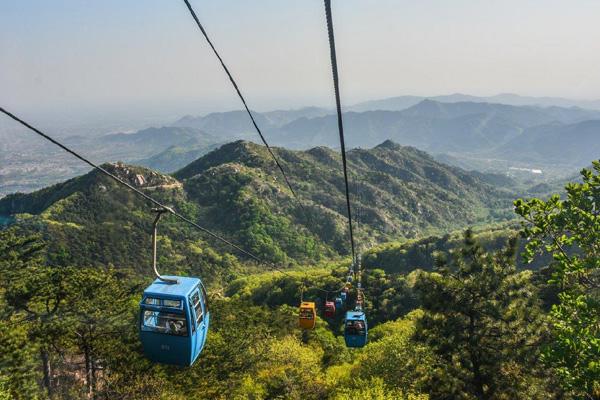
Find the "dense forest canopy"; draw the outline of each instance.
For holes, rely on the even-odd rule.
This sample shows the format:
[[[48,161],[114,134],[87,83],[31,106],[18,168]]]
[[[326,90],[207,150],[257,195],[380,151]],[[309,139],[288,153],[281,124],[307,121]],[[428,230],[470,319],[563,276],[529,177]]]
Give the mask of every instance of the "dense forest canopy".
[[[323,291],[339,289],[349,265],[339,159],[333,151],[322,147],[306,151],[277,150],[311,215],[305,215],[278,179],[263,147],[246,142],[233,142],[211,152],[170,176],[126,164],[106,164],[110,171],[184,214],[278,265],[285,273],[257,264],[168,217],[160,224],[158,262],[162,271],[202,277],[208,285],[211,325],[207,344],[198,362],[188,369],[154,364],[143,357],[137,331],[141,292],[150,280],[150,244],[151,214],[146,203],[94,171],[31,194],[13,194],[0,200],[0,214],[12,219],[0,232],[0,348],[0,398],[31,399],[151,399],[217,398],[228,399],[427,399],[600,398],[600,347],[599,242],[600,162],[583,171],[580,178],[555,196],[511,201],[519,195],[476,174],[440,164],[421,151],[387,142],[372,149],[359,149],[349,152],[361,243],[365,250],[363,260],[364,307],[369,320],[369,343],[362,349],[348,349],[343,342],[341,313],[330,319],[323,318],[322,307],[327,298]],[[299,298],[316,302],[319,316],[314,331],[297,329]]]

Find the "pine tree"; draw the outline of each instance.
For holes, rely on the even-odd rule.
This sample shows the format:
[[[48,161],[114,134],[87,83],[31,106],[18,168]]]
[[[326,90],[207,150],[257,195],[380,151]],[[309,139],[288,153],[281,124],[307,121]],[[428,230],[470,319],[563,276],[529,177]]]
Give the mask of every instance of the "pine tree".
[[[461,248],[449,255],[438,258],[435,272],[422,274],[416,285],[425,313],[418,322],[415,339],[430,346],[438,358],[434,361],[434,371],[429,383],[431,399],[454,398],[472,399],[523,398],[540,398],[544,392],[544,378],[536,367],[539,355],[536,349],[545,328],[539,316],[537,302],[533,287],[529,281],[531,276],[529,272],[518,273],[514,265],[515,240],[511,240],[505,249],[494,253],[488,253],[475,241],[471,232],[467,231]]]

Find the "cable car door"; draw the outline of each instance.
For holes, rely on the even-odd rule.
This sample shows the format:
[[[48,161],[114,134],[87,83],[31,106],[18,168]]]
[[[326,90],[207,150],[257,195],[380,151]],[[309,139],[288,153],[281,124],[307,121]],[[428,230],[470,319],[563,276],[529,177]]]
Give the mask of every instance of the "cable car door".
[[[190,318],[190,338],[191,344],[190,342],[191,354],[191,362],[193,363],[197,357],[198,329],[197,322],[197,318],[193,301],[194,296],[190,295],[188,299],[189,310]]]
[[[193,361],[197,358],[202,350],[206,335],[206,329],[205,312],[203,303],[203,297],[199,287],[196,287],[193,291],[189,298],[190,307],[190,311],[193,315],[192,322],[192,334],[193,338],[192,342],[193,356]]]
[[[208,307],[208,300],[206,290],[203,283],[201,281],[200,286],[201,291],[200,292],[202,308],[203,312],[202,327],[202,334],[200,346],[200,351],[202,351],[206,341],[208,335],[208,331],[210,322],[210,313]]]

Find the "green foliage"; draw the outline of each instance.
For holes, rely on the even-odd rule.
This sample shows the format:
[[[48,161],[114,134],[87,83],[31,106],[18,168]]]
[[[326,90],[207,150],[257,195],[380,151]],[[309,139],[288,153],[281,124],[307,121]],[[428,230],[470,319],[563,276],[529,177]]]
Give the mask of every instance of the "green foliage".
[[[38,399],[39,391],[38,382],[42,379],[37,368],[38,363],[36,358],[37,350],[37,346],[23,346],[29,341],[28,331],[22,320],[22,316],[16,316],[0,322],[0,348],[2,348],[0,355],[0,399]]]
[[[137,289],[124,283],[126,277],[113,270],[90,268],[56,267],[43,264],[43,245],[37,237],[22,237],[15,235],[14,230],[0,231],[0,271],[3,277],[0,288],[1,300],[6,315],[0,326],[0,342],[7,351],[1,358],[2,372],[10,373],[6,384],[15,398],[35,398],[44,393],[51,398],[67,398],[78,393],[95,394],[102,368],[103,352],[114,350],[120,340],[119,331],[124,329],[124,325],[131,323],[131,318],[123,318],[129,311],[132,290]],[[78,382],[71,370],[79,356],[84,360],[83,382]],[[42,382],[43,390],[37,386],[37,382]]]
[[[149,363],[142,355],[137,331],[140,282],[126,271],[111,268],[55,266],[43,264],[45,251],[38,238],[20,236],[13,231],[3,231],[2,276],[8,276],[11,265],[19,265],[24,274],[16,280],[3,280],[1,296],[8,318],[0,324],[0,343],[10,350],[10,356],[0,355],[5,390],[17,398],[54,398],[183,399],[193,397],[216,399],[340,399],[350,397],[372,399],[424,399],[459,393],[465,374],[454,375],[468,367],[459,363],[447,366],[436,341],[421,339],[428,336],[423,334],[423,322],[435,314],[426,303],[425,311],[410,311],[420,304],[414,293],[415,283],[421,292],[425,278],[418,279],[419,271],[404,277],[376,269],[365,270],[366,306],[370,324],[370,342],[362,349],[347,349],[344,345],[339,317],[327,322],[319,316],[314,331],[297,330],[297,307],[302,287],[309,287],[303,294],[321,305],[324,299],[315,286],[336,290],[343,279],[348,265],[345,261],[326,263],[308,269],[252,274],[232,281],[222,293],[218,285],[210,291],[211,327],[206,347],[197,364],[186,369]],[[502,338],[477,342],[479,352],[487,352],[486,345],[502,343],[502,366],[496,379],[508,383],[501,393],[531,398],[554,394],[546,390],[547,379],[533,368],[523,368],[526,362],[533,363],[534,357],[520,347],[533,344],[529,333],[539,327],[535,314],[533,290],[527,286],[531,276],[526,273],[517,274],[513,271],[493,280],[481,271],[472,276],[465,272],[465,286],[483,298],[483,293],[492,292],[491,305],[474,308],[483,313],[500,308],[503,321],[494,320],[494,313],[480,320],[492,328],[484,332],[501,333]],[[445,339],[451,339],[457,357],[469,347],[461,342],[458,332],[453,336],[444,330]],[[20,320],[28,314],[27,309],[35,315],[18,329],[4,329],[11,320]],[[521,318],[524,306],[528,307],[530,327],[523,327]],[[192,253],[206,255],[207,249],[187,243]],[[52,371],[48,385],[44,384],[44,365]],[[177,245],[166,236],[162,245],[166,248]],[[524,293],[531,295],[531,302],[521,298]],[[450,305],[463,302],[444,300]],[[432,293],[440,287],[430,286]],[[431,279],[442,275],[430,274]],[[26,346],[20,347],[24,337]]]
[[[319,148],[303,152],[276,150],[302,198],[300,207],[280,177],[265,147],[242,141],[227,144],[211,152],[174,174],[181,181],[140,167],[105,163],[104,168],[210,229],[247,247],[268,260],[286,264],[313,262],[348,253],[344,194],[338,154],[331,149]],[[355,206],[360,209],[361,227],[358,239],[365,244],[373,244],[400,238],[414,238],[427,233],[435,233],[505,218],[490,217],[492,211],[510,210],[510,195],[494,189],[478,177],[438,163],[418,150],[387,143],[370,150],[354,150],[348,157],[357,182]],[[56,265],[109,265],[141,271],[150,264],[147,255],[151,219],[147,203],[95,170],[87,174],[33,193],[10,195],[0,200],[0,215],[18,215],[16,224],[30,232],[39,232],[49,239],[48,259]],[[165,256],[165,261],[177,260],[164,266],[174,272],[191,272],[195,267],[205,275],[215,275],[208,265],[194,258],[180,242],[198,242],[200,233],[167,218],[161,226],[161,234],[174,240],[174,245]],[[233,251],[211,240],[203,245],[221,253]],[[25,218],[24,213],[33,214],[32,218]]]
[[[0,400],[11,400],[11,395],[5,385],[6,379],[0,378]]]
[[[380,378],[376,378],[369,380],[362,380],[360,379],[354,382],[352,387],[344,387],[337,391],[334,396],[331,397],[332,400],[343,400],[351,398],[366,400],[427,400],[428,396],[424,394],[405,394],[401,389],[391,389],[385,385],[384,380]]]
[[[432,236],[411,240],[390,242],[370,248],[363,256],[363,265],[367,268],[381,268],[390,273],[408,273],[417,269],[431,270],[435,264],[436,257],[440,254],[456,249],[462,244],[463,236],[463,231],[457,231],[441,236]],[[504,223],[506,224],[486,225],[473,231],[476,238],[487,251],[500,250],[509,238],[516,236],[519,230],[517,223]],[[518,268],[538,269],[544,265],[548,258],[541,257],[533,263],[527,264],[518,259],[517,264]],[[520,252],[525,250],[525,241],[519,240],[518,244]]]
[[[425,313],[419,321],[415,338],[430,347],[437,356],[433,363],[434,371],[429,378],[429,388],[432,398],[445,398],[450,394],[455,398],[495,399],[500,398],[520,398],[537,382],[535,398],[540,398],[548,395],[541,371],[536,366],[539,356],[537,349],[545,330],[543,321],[540,317],[534,289],[530,283],[531,274],[527,272],[517,273],[513,263],[515,247],[514,240],[503,250],[492,253],[485,252],[482,246],[475,241],[471,232],[466,231],[463,246],[448,257],[440,257],[435,272],[422,274],[416,285]]]
[[[323,398],[325,388],[319,377],[321,376],[321,355],[318,349],[306,347],[295,337],[288,336],[268,343],[267,351],[262,359],[255,367],[254,379],[255,385],[263,389],[266,394],[265,398],[306,399],[316,399]]]
[[[206,155],[175,175],[181,181],[141,168],[115,164],[106,168],[189,217],[285,269],[285,274],[237,258],[225,247],[166,216],[159,228],[159,267],[163,272],[199,276],[208,284],[211,309],[211,326],[205,350],[195,366],[184,368],[152,364],[143,357],[138,337],[138,302],[150,268],[150,232],[152,219],[145,202],[95,172],[29,195],[16,195],[0,200],[0,213],[18,214],[11,228],[0,232],[0,349],[0,396],[22,399],[48,398],[181,399],[334,399],[543,398],[596,395],[598,367],[597,215],[598,177],[587,174],[582,186],[571,186],[568,200],[517,202],[517,211],[529,218],[527,255],[553,254],[553,282],[561,284],[560,296],[544,285],[549,270],[517,272],[513,255],[518,244],[503,245],[515,230],[510,224],[485,227],[477,233],[477,243],[470,234],[421,237],[506,218],[508,193],[492,189],[477,176],[439,164],[416,150],[385,143],[372,150],[355,150],[348,156],[356,175],[356,205],[360,205],[360,242],[366,245],[395,239],[394,243],[375,247],[365,254],[362,280],[369,323],[369,342],[363,349],[346,349],[342,334],[343,311],[353,306],[356,291],[351,291],[347,305],[331,320],[322,319],[322,303],[333,298],[345,279],[349,261],[342,258],[348,253],[343,190],[338,154],[322,147],[302,153],[276,149],[295,186],[304,197],[300,208],[276,172],[264,147],[238,141]],[[567,393],[552,389],[552,378],[538,361],[547,332],[539,298],[547,305],[556,303],[550,314],[554,336],[543,356],[563,380]],[[318,316],[315,330],[298,330],[298,304],[301,297],[317,302]],[[137,175],[144,175],[146,184],[139,184]],[[550,258],[536,258],[536,262],[546,264]]]
[[[569,183],[566,187],[566,199],[561,199],[559,195],[554,195],[545,201],[535,198],[527,201],[519,199],[515,203],[516,212],[524,219],[522,234],[528,241],[524,255],[527,260],[532,260],[539,255],[548,254],[552,256],[551,266],[553,273],[551,282],[559,288],[558,304],[553,307],[550,315],[553,328],[554,340],[545,353],[545,361],[554,368],[561,378],[564,387],[579,396],[586,396],[590,398],[600,398],[600,291],[600,256],[598,247],[600,242],[600,217],[598,213],[600,202],[600,162],[596,161],[593,165],[593,170],[585,169],[581,171],[582,183]]]
[[[408,315],[407,318],[380,325],[370,331],[372,343],[370,343],[366,352],[360,355],[356,361],[353,373],[361,379],[368,382],[382,379],[386,386],[401,389],[409,393],[418,393],[425,388],[424,379],[428,374],[433,357],[429,348],[412,340],[415,330],[415,321],[423,314],[419,310]]]

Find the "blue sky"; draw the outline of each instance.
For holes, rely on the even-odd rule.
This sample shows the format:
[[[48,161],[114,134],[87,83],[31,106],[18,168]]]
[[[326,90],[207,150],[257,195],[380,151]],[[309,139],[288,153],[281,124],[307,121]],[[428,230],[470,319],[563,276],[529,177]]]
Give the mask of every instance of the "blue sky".
[[[600,36],[600,1],[519,0],[486,1],[466,0],[395,0],[332,0],[338,46],[343,102],[347,104],[370,99],[406,94],[433,95],[457,92],[486,95],[502,92],[582,98],[600,98],[600,54],[598,47]],[[23,110],[51,110],[65,107],[101,110],[123,109],[150,110],[165,107],[173,115],[239,108],[239,103],[223,72],[197,30],[181,0],[20,0],[2,2],[0,9],[0,104]],[[315,105],[333,105],[323,5],[321,0],[193,0],[197,13],[236,77],[251,106],[258,110]]]

